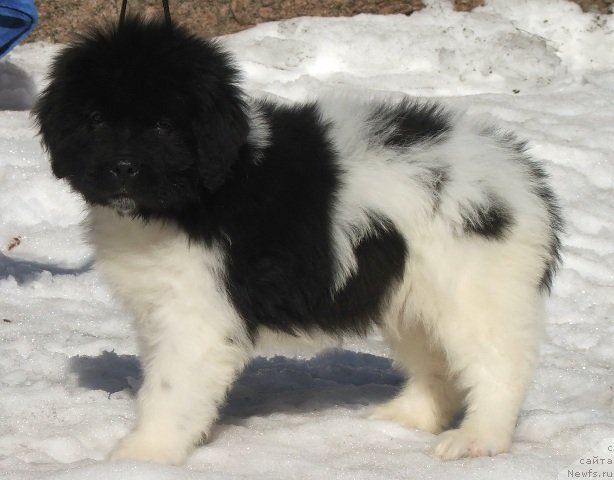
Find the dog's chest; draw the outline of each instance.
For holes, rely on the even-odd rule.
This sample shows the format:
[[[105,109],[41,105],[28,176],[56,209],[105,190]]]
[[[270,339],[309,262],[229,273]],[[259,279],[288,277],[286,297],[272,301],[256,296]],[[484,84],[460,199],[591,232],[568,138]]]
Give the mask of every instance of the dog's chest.
[[[197,298],[209,295],[216,295],[220,290],[220,277],[219,272],[222,267],[221,255],[214,249],[190,242],[186,235],[174,227],[158,222],[145,222],[120,215],[107,209],[96,208],[91,211],[88,219],[89,227],[89,240],[95,250],[97,268],[120,297],[128,304],[132,304],[140,310],[145,306]]]

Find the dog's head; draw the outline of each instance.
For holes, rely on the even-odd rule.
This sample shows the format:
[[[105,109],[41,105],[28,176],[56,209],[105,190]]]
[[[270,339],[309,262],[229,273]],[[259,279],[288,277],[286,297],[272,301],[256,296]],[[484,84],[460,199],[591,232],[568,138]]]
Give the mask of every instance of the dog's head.
[[[152,211],[179,209],[199,200],[203,192],[216,190],[224,183],[246,140],[249,128],[241,90],[237,87],[238,74],[227,54],[214,42],[197,37],[176,26],[169,27],[161,22],[130,18],[120,27],[94,29],[61,51],[51,67],[49,83],[42,93],[34,110],[44,145],[50,154],[53,173],[60,178],[66,178],[74,189],[82,194],[88,203],[128,210],[142,209]]]

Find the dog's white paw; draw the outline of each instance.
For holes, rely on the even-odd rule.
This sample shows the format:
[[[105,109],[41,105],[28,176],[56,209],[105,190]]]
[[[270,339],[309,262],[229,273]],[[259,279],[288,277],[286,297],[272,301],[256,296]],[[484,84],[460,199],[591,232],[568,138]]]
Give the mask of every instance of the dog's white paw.
[[[186,448],[181,449],[164,439],[156,438],[133,432],[122,439],[109,456],[109,460],[132,460],[164,464],[173,465],[180,465],[186,460],[188,453]]]
[[[437,412],[437,408],[427,401],[417,402],[401,397],[390,401],[373,409],[369,417],[371,419],[392,421],[400,424],[406,427],[417,429],[435,434],[442,431],[442,418]]]
[[[511,439],[506,435],[502,436],[500,435],[486,434],[482,432],[477,432],[461,428],[447,431],[440,435],[438,442],[434,449],[434,454],[446,460],[456,459],[466,457],[492,456],[508,451],[511,445]]]

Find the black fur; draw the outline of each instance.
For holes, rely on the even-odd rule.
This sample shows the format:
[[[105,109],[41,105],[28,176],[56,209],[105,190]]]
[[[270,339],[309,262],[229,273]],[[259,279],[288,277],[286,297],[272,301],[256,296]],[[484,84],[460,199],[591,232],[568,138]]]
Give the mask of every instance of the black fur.
[[[464,217],[463,228],[466,233],[478,235],[490,240],[503,240],[513,225],[514,221],[512,213],[504,201],[496,195],[491,193],[487,197],[487,203],[475,206],[470,213],[468,211]]]
[[[562,245],[561,238],[565,230],[565,224],[557,198],[548,183],[548,176],[541,165],[531,158],[527,153],[527,143],[519,140],[513,133],[503,132],[490,128],[483,131],[483,135],[494,137],[506,148],[511,148],[517,152],[517,158],[525,167],[530,180],[533,193],[545,206],[548,213],[550,238],[549,243],[549,253],[544,260],[544,272],[540,281],[539,288],[543,291],[550,292],[555,274],[561,262],[561,251]]]
[[[241,90],[236,86],[237,72],[230,60],[215,43],[197,37],[178,27],[131,18],[120,28],[95,29],[67,47],[52,65],[49,85],[42,93],[34,111],[41,128],[43,142],[49,151],[55,176],[63,177],[92,204],[107,205],[123,196],[126,188],[144,210],[170,210],[182,208],[187,201],[199,202],[203,187],[213,191],[222,183],[248,134],[248,125]],[[113,173],[119,161],[132,163],[141,172],[125,185]]]
[[[226,290],[253,337],[259,325],[292,334],[317,328],[329,332],[366,333],[384,303],[391,288],[402,275],[407,251],[403,237],[385,217],[371,215],[371,228],[355,247],[357,269],[340,291],[334,292],[335,258],[330,217],[340,185],[337,155],[327,140],[329,127],[322,119],[315,104],[286,107],[263,102],[256,106],[270,127],[268,148],[256,153],[247,141],[249,133],[248,108],[237,85],[237,70],[215,43],[195,37],[180,28],[129,18],[120,29],[95,30],[68,47],[53,64],[49,83],[35,109],[43,140],[50,153],[54,174],[67,179],[89,204],[125,208],[125,214],[148,220],[155,219],[177,223],[193,241],[224,244],[227,252]]]
[[[549,292],[551,291],[554,276],[562,260],[561,253],[562,244],[561,237],[565,230],[565,225],[557,198],[548,183],[548,176],[543,169],[541,165],[532,160],[526,153],[526,143],[516,141],[514,145],[521,155],[521,161],[527,166],[531,176],[532,186],[534,194],[539,197],[546,207],[548,214],[550,226],[549,254],[545,260],[545,267],[543,275],[539,285],[541,290]]]
[[[370,117],[370,122],[373,127],[372,134],[372,142],[387,147],[395,147],[406,148],[425,141],[435,142],[443,138],[444,134],[450,130],[449,115],[444,109],[437,105],[426,103],[422,104],[405,99],[397,104],[381,105],[375,108]]]
[[[349,279],[342,290],[337,294],[332,305],[332,319],[337,318],[348,325],[345,330],[353,329],[359,333],[366,333],[371,322],[377,321],[382,305],[386,301],[391,285],[401,281],[408,252],[405,240],[390,221],[381,216],[371,215],[371,222],[372,229],[368,235],[361,239],[355,249],[355,253],[357,261],[357,270]]]
[[[259,106],[266,114],[271,130],[270,146],[262,153],[266,161],[258,165],[250,161],[239,161],[232,181],[220,189],[209,203],[208,217],[216,220],[213,232],[222,232],[230,239],[227,288],[233,302],[247,323],[250,332],[254,333],[259,325],[292,334],[317,328],[327,332],[365,333],[376,316],[389,288],[402,273],[406,252],[404,240],[387,219],[372,217],[373,231],[356,246],[358,270],[334,299],[332,293],[335,260],[332,245],[330,216],[338,187],[339,173],[335,153],[327,141],[328,125],[323,122],[315,105],[310,104],[288,107],[264,103]],[[197,217],[191,215],[181,223],[192,236],[208,240],[209,233],[201,231],[204,221],[193,222]]]

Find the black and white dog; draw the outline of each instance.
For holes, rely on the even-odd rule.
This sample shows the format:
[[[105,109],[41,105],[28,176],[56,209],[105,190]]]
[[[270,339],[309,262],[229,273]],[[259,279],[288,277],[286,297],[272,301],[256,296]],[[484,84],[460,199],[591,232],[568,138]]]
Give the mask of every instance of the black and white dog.
[[[402,102],[331,98],[290,105],[247,97],[238,84],[239,76],[230,56],[215,42],[197,37],[176,26],[133,18],[120,27],[95,29],[64,49],[56,59],[34,112],[56,176],[67,180],[89,205],[87,227],[99,268],[121,300],[134,313],[145,377],[138,395],[138,420],[134,430],[119,443],[111,457],[181,464],[201,438],[210,431],[230,386],[259,344],[302,338],[330,345],[346,334],[366,334],[377,326],[391,346],[393,357],[410,379],[397,397],[374,410],[373,417],[436,433],[444,431],[461,408],[466,408],[460,427],[441,434],[434,452],[445,459],[494,454],[508,450],[519,410],[535,364],[542,325],[542,305],[559,260],[561,221],[557,204],[542,168],[515,137],[429,102],[407,99]]]

